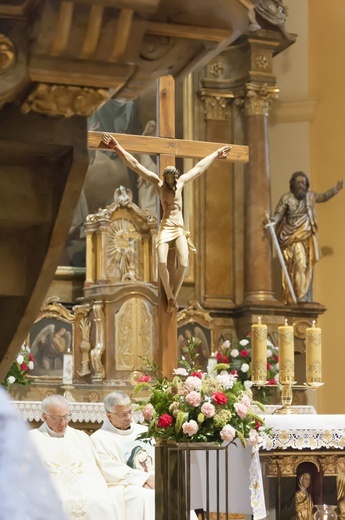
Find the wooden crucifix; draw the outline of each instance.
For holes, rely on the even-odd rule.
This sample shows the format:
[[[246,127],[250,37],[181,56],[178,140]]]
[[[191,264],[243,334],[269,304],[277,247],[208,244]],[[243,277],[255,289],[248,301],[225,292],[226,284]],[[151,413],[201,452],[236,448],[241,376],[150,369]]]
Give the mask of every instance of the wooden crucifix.
[[[204,158],[209,155],[224,147],[224,143],[214,143],[198,141],[175,139],[175,110],[174,101],[175,95],[174,80],[172,76],[165,76],[158,79],[158,125],[159,137],[142,136],[123,134],[108,134],[113,137],[125,151],[137,153],[152,154],[157,154],[159,158],[159,166],[160,178],[165,169],[169,166],[175,166],[175,157],[192,158]],[[166,312],[172,310],[167,301],[167,297],[160,281],[159,289],[158,324],[159,350],[159,363],[164,374],[168,377],[172,375],[173,368],[177,367],[177,317],[176,308],[171,312]],[[244,163],[248,162],[248,146],[232,145],[229,153],[221,158],[234,162]],[[102,141],[102,132],[89,132],[89,148],[94,148],[108,150],[108,146]],[[168,255],[168,272],[173,276],[174,256]]]

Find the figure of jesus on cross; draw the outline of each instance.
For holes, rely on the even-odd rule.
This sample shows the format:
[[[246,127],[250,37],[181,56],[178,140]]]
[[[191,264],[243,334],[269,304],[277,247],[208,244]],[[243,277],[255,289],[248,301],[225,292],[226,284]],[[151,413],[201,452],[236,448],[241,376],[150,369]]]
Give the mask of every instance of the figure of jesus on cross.
[[[225,159],[231,149],[229,145],[221,147],[198,162],[194,167],[184,174],[180,174],[174,166],[170,166],[164,169],[162,179],[139,163],[136,158],[124,149],[111,134],[104,133],[102,139],[105,144],[116,152],[120,159],[132,170],[155,186],[163,209],[163,213],[159,228],[157,245],[158,267],[159,273],[168,301],[167,312],[170,313],[178,309],[177,296],[182,285],[185,273],[188,267],[189,251],[197,252],[189,237],[189,232],[185,231],[182,209],[182,191],[186,183],[190,182],[206,171],[216,159]],[[168,269],[168,255],[170,247],[175,247],[177,265],[172,277]]]

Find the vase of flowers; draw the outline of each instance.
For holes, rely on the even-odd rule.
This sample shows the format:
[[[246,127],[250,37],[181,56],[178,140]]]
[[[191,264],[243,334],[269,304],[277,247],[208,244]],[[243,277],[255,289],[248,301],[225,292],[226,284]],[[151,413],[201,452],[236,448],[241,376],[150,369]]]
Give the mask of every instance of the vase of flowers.
[[[224,341],[215,354],[216,359],[218,363],[228,363],[230,367],[230,373],[237,374],[238,378],[247,389],[252,387],[251,374],[251,359],[252,355],[251,338],[250,332],[244,339],[236,340],[233,346],[229,340]],[[279,389],[279,349],[269,340],[267,340],[267,386],[258,388],[252,388],[254,394],[260,403],[268,404]],[[280,402],[279,397],[277,402]]]
[[[28,373],[34,368],[34,356],[31,354],[30,347],[24,342],[16,358],[7,374],[1,384],[4,387],[10,392],[12,385],[27,385],[31,384],[31,380],[27,378]]]
[[[137,404],[148,427],[147,431],[138,436],[145,440],[156,439],[156,473],[163,476],[156,483],[156,520],[173,520],[177,518],[189,518],[190,502],[190,475],[193,452],[207,452],[207,460],[217,461],[216,468],[212,474],[207,462],[204,475],[206,493],[209,497],[211,483],[226,483],[227,477],[219,478],[220,473],[227,466],[219,461],[228,461],[228,446],[237,440],[244,446],[256,446],[260,438],[260,431],[265,421],[252,411],[252,405],[256,404],[263,410],[261,403],[254,403],[251,388],[245,389],[237,374],[230,373],[230,366],[226,363],[220,363],[207,372],[202,371],[197,364],[197,355],[194,350],[197,343],[192,337],[183,349],[183,356],[171,379],[160,375],[157,366],[147,363],[148,373],[140,377],[135,388],[136,393],[145,391],[149,394]],[[228,508],[227,489],[223,485],[222,494],[226,496],[226,512],[231,512]],[[220,449],[219,455],[214,453]],[[217,496],[220,491],[217,486]]]
[[[180,367],[176,368],[171,379],[157,376],[158,368],[154,365],[148,363],[149,374],[140,378],[135,388],[135,393],[144,390],[149,391],[150,395],[139,403],[145,421],[148,427],[148,431],[141,438],[153,438],[160,441],[217,443],[230,442],[238,438],[244,446],[248,443],[253,444],[258,442],[258,430],[263,426],[263,419],[254,413],[251,408],[254,403],[263,408],[260,403],[253,402],[251,389],[244,387],[237,374],[231,373],[229,363],[219,363],[210,372],[203,372],[197,365],[198,354],[194,354],[196,340],[192,337],[183,349],[184,353],[183,359],[179,362]]]

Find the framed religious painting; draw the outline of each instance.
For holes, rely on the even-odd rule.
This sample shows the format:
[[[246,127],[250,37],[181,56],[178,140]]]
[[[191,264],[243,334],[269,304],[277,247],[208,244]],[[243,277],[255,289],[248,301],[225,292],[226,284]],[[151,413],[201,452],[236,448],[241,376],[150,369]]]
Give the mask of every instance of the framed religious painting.
[[[34,367],[30,372],[29,379],[49,381],[62,381],[63,375],[63,362],[64,354],[73,351],[74,330],[75,316],[65,307],[55,299],[51,299],[44,303],[41,309],[38,317],[30,330],[28,341],[34,360]]]

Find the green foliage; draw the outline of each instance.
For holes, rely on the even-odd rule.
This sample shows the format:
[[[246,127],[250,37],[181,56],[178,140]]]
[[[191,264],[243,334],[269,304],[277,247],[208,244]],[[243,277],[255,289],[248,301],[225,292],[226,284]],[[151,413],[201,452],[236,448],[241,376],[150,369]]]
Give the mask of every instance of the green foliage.
[[[27,374],[34,368],[34,358],[30,351],[30,348],[24,343],[21,348],[16,358],[6,376],[2,382],[1,385],[7,389],[8,389],[11,384],[27,385],[31,384],[31,380],[27,378]]]

